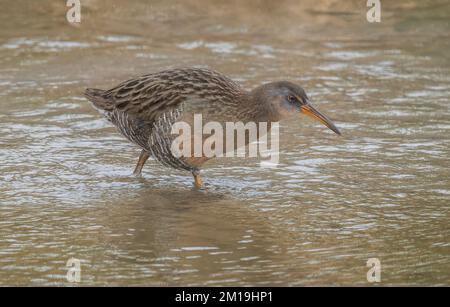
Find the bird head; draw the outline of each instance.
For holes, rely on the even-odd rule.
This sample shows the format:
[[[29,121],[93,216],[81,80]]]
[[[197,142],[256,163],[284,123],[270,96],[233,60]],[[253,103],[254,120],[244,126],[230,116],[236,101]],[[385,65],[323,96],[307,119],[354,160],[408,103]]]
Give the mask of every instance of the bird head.
[[[314,107],[311,104],[308,97],[303,88],[293,83],[284,81],[265,84],[252,91],[253,95],[259,103],[261,103],[266,107],[269,114],[269,118],[276,121],[294,116],[297,114],[304,114],[320,122],[339,135],[341,134],[339,130],[327,116],[320,112]]]

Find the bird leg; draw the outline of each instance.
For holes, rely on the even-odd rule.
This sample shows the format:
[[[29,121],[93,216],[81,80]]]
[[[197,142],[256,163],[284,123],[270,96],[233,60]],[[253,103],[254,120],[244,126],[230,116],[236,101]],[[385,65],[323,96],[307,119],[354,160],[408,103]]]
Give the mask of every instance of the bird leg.
[[[203,185],[203,181],[200,176],[200,171],[196,170],[192,172],[192,173],[194,177],[194,184],[196,188],[201,188]]]
[[[140,154],[138,162],[135,169],[133,173],[135,176],[139,176],[141,173],[144,165],[150,156],[148,152],[144,150],[142,150],[141,154]]]

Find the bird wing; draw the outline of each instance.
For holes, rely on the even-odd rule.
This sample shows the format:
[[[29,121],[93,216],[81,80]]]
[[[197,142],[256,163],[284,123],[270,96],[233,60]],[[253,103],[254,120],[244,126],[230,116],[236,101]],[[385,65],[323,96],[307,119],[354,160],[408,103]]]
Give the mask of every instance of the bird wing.
[[[174,122],[182,114],[223,114],[228,115],[228,112],[223,112],[224,106],[236,104],[239,100],[238,96],[242,94],[242,90],[238,84],[221,74],[207,69],[189,68],[185,69],[173,69],[151,74],[128,80],[109,90],[86,89],[85,95],[95,107],[105,115],[128,139],[144,148],[147,146],[149,137],[154,130],[161,126],[167,127],[167,121]]]
[[[112,102],[116,110],[149,122],[154,122],[158,117],[167,112],[171,112],[185,102],[192,104],[197,101],[202,101],[204,105],[200,106],[204,108],[208,105],[215,102],[226,103],[234,102],[237,94],[238,95],[242,92],[240,86],[230,79],[219,73],[206,69],[174,69],[146,75],[123,82],[114,88],[109,90],[104,93],[108,100]]]

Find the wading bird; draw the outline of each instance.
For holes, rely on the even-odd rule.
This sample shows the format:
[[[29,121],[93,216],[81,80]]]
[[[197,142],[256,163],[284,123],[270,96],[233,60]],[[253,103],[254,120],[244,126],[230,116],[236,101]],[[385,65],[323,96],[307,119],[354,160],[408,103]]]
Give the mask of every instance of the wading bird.
[[[203,156],[197,157],[193,155],[189,156],[176,157],[171,151],[171,147],[174,137],[171,133],[171,126],[178,121],[192,122],[193,114],[202,114],[203,118],[210,121],[227,122],[265,122],[270,123],[279,121],[297,114],[305,114],[319,121],[336,133],[340,134],[339,130],[330,120],[311,105],[304,89],[293,83],[285,81],[275,82],[262,85],[250,91],[246,91],[238,84],[224,75],[208,69],[188,68],[184,69],[172,69],[146,75],[126,81],[109,90],[91,89],[86,89],[85,95],[92,103],[128,140],[137,145],[142,149],[134,174],[140,175],[143,167],[150,155],[163,164],[177,169],[189,171],[193,174],[196,187],[201,187],[200,167],[211,158]]]

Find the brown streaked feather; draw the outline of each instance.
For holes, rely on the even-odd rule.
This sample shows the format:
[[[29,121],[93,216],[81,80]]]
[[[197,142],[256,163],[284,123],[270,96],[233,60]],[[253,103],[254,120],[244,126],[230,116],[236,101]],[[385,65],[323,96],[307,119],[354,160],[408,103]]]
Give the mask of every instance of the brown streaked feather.
[[[220,101],[220,104],[236,104],[236,98],[241,95],[242,91],[241,87],[235,82],[221,74],[207,69],[190,69],[174,69],[146,75],[123,82],[116,87],[104,92],[103,98],[113,103],[115,109],[131,114],[135,114],[140,118],[153,122],[162,113],[173,108],[178,107],[181,103],[200,98],[208,101],[212,103]]]
[[[239,105],[246,102],[246,92],[236,83],[227,77],[217,72],[206,69],[189,68],[185,69],[173,69],[145,75],[140,77],[128,80],[109,90],[86,89],[85,95],[119,130],[125,137],[145,150],[149,151],[158,161],[175,168],[191,170],[196,169],[199,163],[190,164],[188,160],[177,159],[170,153],[170,145],[173,138],[170,134],[170,126],[179,118],[191,118],[193,114],[198,113],[209,116],[209,120],[221,121],[242,118],[244,108],[240,108]],[[194,159],[196,163],[204,159]]]
[[[105,91],[100,89],[87,88],[85,92],[85,97],[93,103],[94,107],[100,111],[105,111],[109,112],[113,110],[113,105],[111,101],[105,96]]]

